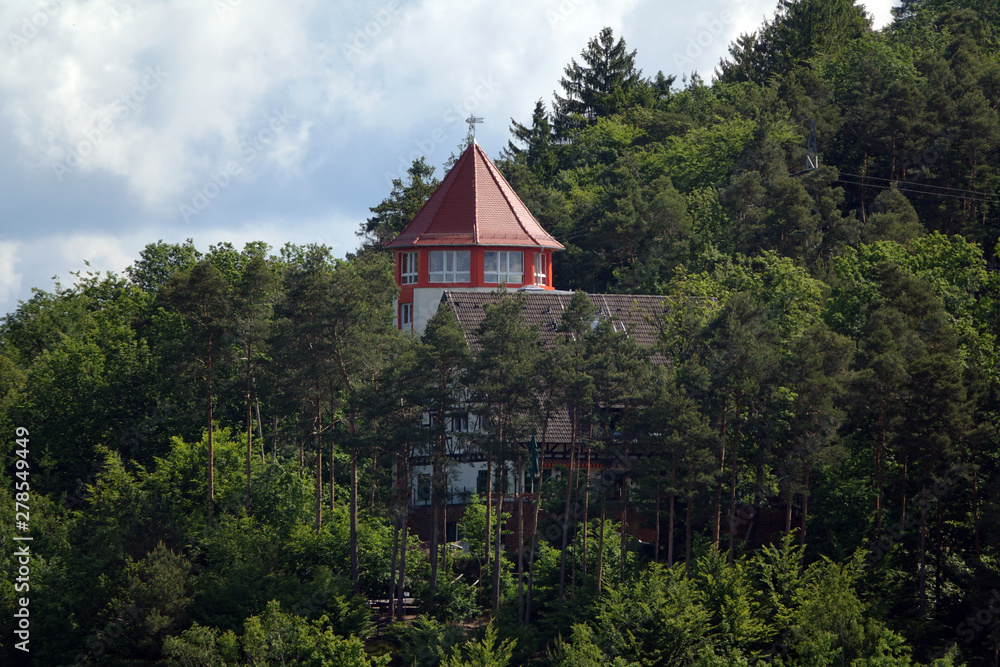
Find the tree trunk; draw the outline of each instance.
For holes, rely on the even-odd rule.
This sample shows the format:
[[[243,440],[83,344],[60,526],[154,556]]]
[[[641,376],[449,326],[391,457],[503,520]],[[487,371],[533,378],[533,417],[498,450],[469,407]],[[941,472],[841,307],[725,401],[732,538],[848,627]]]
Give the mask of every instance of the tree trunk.
[[[943,555],[942,532],[942,522],[940,500],[936,498],[935,501],[936,523],[936,544],[935,548],[936,554],[935,587],[935,600],[941,600],[942,588]]]
[[[570,507],[572,500],[574,462],[575,458],[575,449],[577,437],[577,416],[575,406],[571,411],[571,440],[567,470],[564,513],[560,561],[560,575],[559,584],[558,603],[560,610],[563,604],[565,588],[566,558],[568,547],[568,538],[570,519]]]
[[[623,475],[621,495],[622,503],[621,511],[620,542],[619,582],[624,584],[625,576],[626,544],[627,518],[628,496],[627,481],[628,477],[627,472]]]
[[[252,416],[251,395],[247,392],[247,439],[246,462],[246,488],[245,507],[248,514],[250,510],[251,496],[251,476],[252,450],[252,439],[253,435]]]
[[[448,538],[447,530],[448,516],[447,477],[447,471],[442,469],[443,483],[442,481],[441,507],[441,537],[440,544],[442,565],[441,563],[442,576],[446,576],[447,570]]]
[[[485,556],[487,568],[489,566],[492,555],[491,547],[492,539],[491,525],[492,527],[493,490],[492,451],[488,451],[487,456],[487,485],[486,494],[487,502],[485,516]]]
[[[315,529],[317,534],[321,533],[322,521],[322,493],[323,489],[322,474],[322,458],[321,435],[322,422],[321,419],[321,399],[318,393],[315,401],[316,413],[314,423],[314,436],[316,451],[316,466]]]
[[[262,460],[262,464],[266,462],[265,449],[265,442],[263,432],[260,408],[259,397],[256,387],[255,376],[251,374],[251,381],[253,393],[253,397],[256,413],[256,418],[258,433],[258,439],[260,443]]]
[[[582,543],[582,573],[585,583],[587,574],[588,554],[588,532],[589,510],[589,485],[591,477],[591,454],[592,450],[588,446],[587,453],[587,458],[584,488],[583,514],[582,523],[583,528]]]
[[[501,557],[502,515],[506,474],[506,469],[503,461],[501,460],[498,465],[498,495],[496,511],[496,518],[494,552],[493,574],[492,587],[492,608],[494,616],[498,613],[499,606]]]
[[[723,409],[722,417],[720,427],[720,442],[719,473],[719,478],[716,483],[716,490],[713,511],[713,522],[712,541],[717,550],[718,549],[720,540],[721,516],[722,492],[722,479],[725,473],[726,451],[726,437],[728,413],[728,403]]]
[[[790,533],[793,513],[793,489],[792,474],[790,470],[786,487],[785,533]]]
[[[396,618],[396,591],[397,569],[400,529],[401,518],[398,506],[393,525],[392,551],[390,569],[390,587],[388,592],[389,602],[389,614],[390,618]],[[397,503],[398,505],[398,491],[397,493]]]
[[[404,599],[405,601],[405,580],[408,538],[408,482],[407,480],[404,504],[404,510],[402,516],[401,545],[399,580],[397,592],[398,596],[397,612],[398,616],[398,620],[403,621],[405,616]]]
[[[357,501],[358,483],[357,452],[352,445],[350,456],[350,531],[349,535],[350,547],[350,553],[351,575],[355,593],[360,592],[360,582],[358,558],[358,505]]]
[[[438,536],[438,480],[439,462],[436,453],[432,461],[430,498],[431,514],[429,544],[430,573],[429,582],[429,607],[433,612],[435,605],[439,554],[438,556],[438,548],[439,543]]]
[[[800,546],[805,546],[807,537],[807,528],[808,506],[810,487],[810,464],[807,462],[804,468],[803,473],[802,504],[802,513],[800,525]]]
[[[673,566],[674,535],[675,527],[675,517],[676,481],[676,447],[674,447],[671,460],[671,474],[670,483],[671,487],[670,491],[668,513],[668,552],[667,554],[668,566]]]
[[[517,605],[518,611],[518,620],[520,624],[524,625],[524,570],[523,549],[524,543],[523,538],[524,522],[523,517],[524,473],[523,466],[519,460],[516,483],[517,511],[518,518],[517,529],[517,552],[518,556],[517,569],[518,591]]]
[[[214,430],[213,411],[212,363],[211,354],[211,343],[210,345],[207,366],[208,370],[207,385],[208,407],[208,514],[210,517],[214,515],[214,443],[213,434]]]
[[[877,490],[876,503],[876,537],[880,536],[882,532],[883,489],[884,481],[883,464],[885,448],[886,428],[885,422],[886,414],[886,410],[883,405],[879,411],[878,424],[878,430],[876,444],[876,486]]]
[[[534,502],[534,516],[532,538],[529,559],[530,570],[529,575],[529,580],[525,610],[524,621],[526,625],[531,623],[531,613],[535,563],[535,559],[538,531],[538,518],[542,494],[542,481],[541,470],[538,471]]]
[[[654,563],[659,563],[660,539],[660,501],[658,489],[657,488],[655,502],[655,523],[654,558]]]
[[[977,561],[981,561],[981,555],[980,534],[978,528],[978,468],[976,465],[978,445],[973,438],[972,449],[972,485],[973,489],[972,500],[972,516],[973,524],[974,550]]]
[[[318,535],[321,532],[322,524],[322,451],[318,448],[316,458],[315,507],[315,530]]]
[[[918,607],[922,613],[926,610],[926,543],[927,523],[926,519],[927,511],[927,489],[925,484],[921,490],[920,515],[919,551],[918,594]]]
[[[736,529],[736,497],[737,493],[738,453],[740,442],[741,428],[733,434],[733,446],[732,455],[730,458],[730,499],[729,516],[728,539],[728,562],[732,566],[734,558],[735,533]],[[736,414],[739,415],[741,411],[741,402],[737,400],[736,409]]]
[[[908,456],[904,454],[903,464],[902,491],[902,496],[900,518],[900,532],[905,531],[906,521],[907,499],[907,478]]]
[[[597,580],[596,584],[597,592],[597,597],[600,598],[602,590],[604,547],[606,513],[605,500],[602,496],[601,507],[601,514],[599,530],[598,560],[597,567]]]
[[[685,539],[685,575],[689,578],[692,550],[692,537],[691,514],[692,498],[690,494],[686,497]]]
[[[374,512],[375,494],[376,485],[375,484],[377,469],[378,450],[377,449],[372,452],[371,472],[371,476],[369,490],[369,501],[368,508],[369,512]]]

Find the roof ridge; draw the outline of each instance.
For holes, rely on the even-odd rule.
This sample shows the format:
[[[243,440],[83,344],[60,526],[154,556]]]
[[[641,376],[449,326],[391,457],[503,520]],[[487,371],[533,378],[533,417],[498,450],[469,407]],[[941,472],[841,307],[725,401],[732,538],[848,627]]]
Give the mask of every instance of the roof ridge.
[[[543,228],[498,168],[478,144],[471,143],[448,172],[443,180],[402,232],[385,246],[391,248],[437,245],[505,245],[561,249],[565,247]],[[480,178],[480,165],[487,172]],[[466,169],[472,169],[472,174],[464,173]]]
[[[507,206],[521,230],[531,239],[538,242],[530,230],[525,225],[507,191],[513,194],[513,189],[493,162],[487,159],[485,163],[487,170],[504,200]],[[522,206],[526,208],[522,201]]]

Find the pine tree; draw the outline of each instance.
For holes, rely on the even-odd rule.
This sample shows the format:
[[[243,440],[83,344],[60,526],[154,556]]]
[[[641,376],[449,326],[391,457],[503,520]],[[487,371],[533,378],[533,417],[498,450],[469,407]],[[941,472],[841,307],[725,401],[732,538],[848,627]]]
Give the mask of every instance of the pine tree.
[[[581,127],[599,118],[611,116],[633,106],[651,104],[653,97],[652,89],[635,66],[636,51],[629,52],[624,39],[619,38],[616,43],[611,27],[605,27],[597,36],[589,41],[586,49],[581,52],[582,64],[578,64],[574,58],[564,70],[565,76],[559,81],[564,95],[555,94],[555,129],[558,137],[567,138],[573,129]]]
[[[356,234],[363,239],[363,248],[368,249],[380,249],[405,229],[440,183],[434,176],[434,168],[426,163],[425,158],[421,157],[415,160],[407,170],[407,181],[397,178],[392,180],[392,190],[389,196],[378,205],[369,209],[374,215],[366,220]]]

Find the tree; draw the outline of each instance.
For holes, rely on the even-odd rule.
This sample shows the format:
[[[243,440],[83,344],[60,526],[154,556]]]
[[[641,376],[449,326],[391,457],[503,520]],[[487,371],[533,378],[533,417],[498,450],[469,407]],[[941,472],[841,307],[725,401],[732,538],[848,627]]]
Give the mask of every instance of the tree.
[[[433,175],[435,168],[426,164],[425,157],[415,159],[407,170],[408,180],[404,183],[403,178],[392,179],[392,190],[389,196],[378,205],[369,209],[374,215],[361,225],[356,235],[363,239],[363,248],[368,249],[380,249],[405,229],[440,183]]]
[[[652,103],[652,90],[635,65],[635,51],[628,52],[624,39],[619,38],[616,43],[611,27],[604,27],[597,36],[589,41],[586,48],[581,53],[582,65],[573,60],[564,69],[565,76],[560,80],[563,96],[555,94],[555,129],[558,136],[566,139],[573,130],[602,117],[608,117],[633,106]]]
[[[419,395],[416,399],[431,417],[429,433],[432,467],[431,500],[432,515],[430,541],[431,564],[430,583],[431,607],[437,587],[439,507],[446,502],[447,474],[445,467],[450,425],[454,417],[465,417],[463,377],[471,360],[464,332],[451,310],[441,307],[428,322],[416,352],[416,369],[421,375]],[[449,437],[463,437],[456,433]]]
[[[817,55],[833,52],[870,31],[871,20],[862,7],[849,0],[781,0],[772,20],[765,23],[759,31],[741,35],[730,48],[730,59],[722,59],[717,70],[718,78],[724,82],[749,81],[765,85],[773,77],[785,74]]]
[[[215,492],[214,482],[213,439],[214,424],[213,413],[214,401],[213,388],[222,364],[229,360],[230,354],[227,344],[232,332],[231,310],[232,304],[229,287],[221,272],[206,260],[201,260],[190,269],[174,274],[159,295],[164,304],[174,309],[188,323],[190,334],[182,343],[189,364],[193,362],[196,372],[204,382],[207,408],[208,452],[208,514],[213,512]]]
[[[379,376],[380,371],[388,361],[386,354],[388,344],[401,334],[393,324],[394,313],[393,300],[399,292],[394,279],[392,258],[383,254],[367,254],[353,257],[336,264],[333,270],[330,294],[330,320],[329,341],[331,348],[330,359],[334,376],[333,384],[344,406],[347,444],[350,456],[350,539],[351,576],[358,591],[360,577],[358,558],[358,459],[366,443],[374,459],[377,443],[367,440],[359,422],[364,413],[361,404],[371,385]]]
[[[509,141],[504,155],[517,162],[522,162],[534,176],[544,183],[548,183],[556,170],[557,146],[549,115],[543,101],[538,99],[533,114],[530,128],[511,119],[511,132],[513,139]],[[522,148],[515,144],[515,141],[525,146]]]
[[[140,252],[140,259],[124,270],[130,281],[145,292],[154,293],[167,284],[172,276],[179,271],[190,269],[201,259],[202,255],[193,245],[193,240],[189,238],[182,244],[171,244],[165,243],[161,240],[154,244],[149,244]]]
[[[496,508],[493,565],[492,607],[495,613],[499,609],[501,557],[501,532],[504,482],[508,460],[521,459],[520,447],[532,433],[535,398],[530,389],[535,383],[539,353],[538,331],[526,325],[522,314],[525,301],[523,295],[511,295],[501,291],[494,303],[485,304],[485,316],[475,332],[474,354],[469,377],[471,400],[482,434],[482,443],[491,461],[497,464],[497,477],[500,481]]]
[[[275,307],[275,316],[278,322],[271,345],[277,352],[278,365],[283,369],[281,386],[291,409],[312,415],[312,429],[316,459],[315,531],[320,532],[322,521],[322,433],[324,428],[322,410],[324,402],[333,401],[334,394],[330,378],[337,370],[334,363],[335,347],[332,331],[334,325],[333,302],[333,263],[328,247],[311,245],[302,249],[300,257],[290,257],[283,281],[283,297]],[[305,465],[300,445],[300,467]]]

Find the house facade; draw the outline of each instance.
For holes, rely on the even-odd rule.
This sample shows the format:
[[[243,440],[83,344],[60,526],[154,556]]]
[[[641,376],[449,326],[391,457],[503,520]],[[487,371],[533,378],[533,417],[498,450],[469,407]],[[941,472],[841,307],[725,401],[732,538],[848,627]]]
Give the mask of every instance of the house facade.
[[[483,151],[473,141],[409,225],[386,247],[394,251],[396,279],[400,292],[397,304],[397,326],[418,336],[439,307],[451,310],[464,330],[471,349],[476,350],[475,332],[485,314],[485,306],[502,298],[502,291],[523,291],[526,301],[522,314],[528,326],[537,327],[542,344],[548,346],[555,337],[563,312],[569,308],[573,292],[555,290],[551,255],[564,247],[544,230]],[[470,494],[485,494],[488,473],[485,457],[472,441],[479,428],[473,411],[466,415],[450,416],[447,425],[444,511],[438,513],[438,529],[450,540],[458,539],[457,525]],[[598,316],[643,345],[652,345],[658,336],[664,301],[660,296],[589,294]],[[535,435],[540,453],[543,477],[568,464],[572,433],[567,414],[552,415]],[[411,459],[411,522],[418,534],[427,539],[431,529],[431,463],[429,453],[418,452]],[[515,490],[522,488],[530,500],[531,480],[516,486],[512,468],[506,476],[505,501],[514,509]],[[586,457],[593,475],[614,464],[595,457]],[[578,452],[580,468],[584,471],[586,452]],[[430,427],[430,415],[424,416],[425,423]]]
[[[490,292],[502,287],[509,290],[526,288],[541,291],[553,291],[552,253],[564,247],[543,229],[478,144],[472,142],[405,230],[386,246],[394,252],[397,283],[401,291],[397,304],[398,327],[420,334],[437,309],[446,290],[466,292]]]

